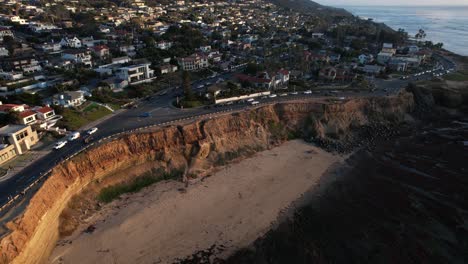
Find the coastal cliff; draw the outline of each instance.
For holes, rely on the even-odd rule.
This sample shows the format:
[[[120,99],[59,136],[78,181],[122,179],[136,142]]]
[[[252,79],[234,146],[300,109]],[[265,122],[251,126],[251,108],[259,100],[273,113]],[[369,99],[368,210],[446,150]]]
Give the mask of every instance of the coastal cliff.
[[[292,137],[302,137],[307,139],[331,142],[338,141],[357,140],[355,131],[368,126],[390,126],[402,122],[414,106],[412,94],[402,92],[399,96],[390,97],[353,99],[345,101],[326,101],[322,102],[302,101],[272,104],[236,113],[223,115],[210,119],[200,120],[187,124],[162,128],[158,130],[126,135],[93,148],[54,168],[51,175],[33,197],[22,215],[6,225],[11,231],[0,240],[0,263],[41,263],[47,258],[59,237],[59,221],[60,215],[72,198],[92,183],[119,172],[131,170],[140,166],[150,164],[152,168],[157,168],[169,171],[183,168],[191,178],[203,177],[222,161],[227,162],[234,157],[241,158],[246,153],[250,153],[277,145]]]

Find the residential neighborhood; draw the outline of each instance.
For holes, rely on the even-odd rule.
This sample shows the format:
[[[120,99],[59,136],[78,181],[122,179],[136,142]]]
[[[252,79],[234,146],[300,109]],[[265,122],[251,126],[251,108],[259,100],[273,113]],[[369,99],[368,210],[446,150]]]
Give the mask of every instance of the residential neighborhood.
[[[309,87],[372,90],[377,79],[402,78],[425,69],[437,67],[437,62],[432,58],[433,44],[411,40],[405,31],[392,32],[381,28],[378,24],[351,16],[342,15],[326,16],[318,12],[301,12],[262,0],[232,1],[164,1],[122,0],[118,5],[109,1],[100,3],[73,1],[37,1],[9,0],[0,2],[0,91],[2,126],[26,125],[38,133],[38,139],[53,133],[63,136],[72,130],[105,117],[120,109],[168,88],[179,89],[172,105],[180,108],[208,106],[230,96],[239,97],[265,93],[280,93],[311,90]],[[189,84],[217,76],[224,76],[203,84]],[[194,94],[186,89],[198,90]]]

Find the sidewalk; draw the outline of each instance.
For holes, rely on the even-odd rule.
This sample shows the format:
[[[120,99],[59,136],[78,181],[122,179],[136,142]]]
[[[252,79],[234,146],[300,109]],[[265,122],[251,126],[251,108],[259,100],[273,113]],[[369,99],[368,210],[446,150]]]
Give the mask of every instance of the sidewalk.
[[[41,141],[37,145],[33,146],[31,150],[22,155],[18,156],[2,165],[0,167],[6,169],[8,172],[4,175],[0,176],[0,182],[4,181],[19,174],[23,169],[51,152],[53,143],[49,145],[43,145]],[[88,124],[78,129],[84,131],[96,126],[112,117],[127,110],[125,109],[119,109],[108,115],[102,118]]]

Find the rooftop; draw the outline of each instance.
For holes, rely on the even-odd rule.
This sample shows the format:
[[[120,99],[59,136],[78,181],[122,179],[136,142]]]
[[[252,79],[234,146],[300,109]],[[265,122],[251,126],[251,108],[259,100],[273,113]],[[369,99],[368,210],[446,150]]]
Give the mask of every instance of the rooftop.
[[[0,128],[0,135],[7,135],[18,132],[28,127],[29,126],[23,125],[7,125]]]

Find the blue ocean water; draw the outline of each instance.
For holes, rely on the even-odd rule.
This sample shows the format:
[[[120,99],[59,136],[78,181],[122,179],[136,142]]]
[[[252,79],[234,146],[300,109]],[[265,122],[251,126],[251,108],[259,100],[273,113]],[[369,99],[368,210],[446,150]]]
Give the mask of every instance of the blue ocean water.
[[[424,29],[427,35],[426,39],[433,41],[435,43],[440,42],[444,42],[444,48],[459,54],[468,56],[468,6],[431,6],[423,7],[419,6],[410,7],[406,6],[402,7],[388,6],[342,6],[346,9],[354,14],[363,18],[371,18],[378,22],[383,22],[394,29],[403,28],[410,34],[414,35],[420,28]]]

